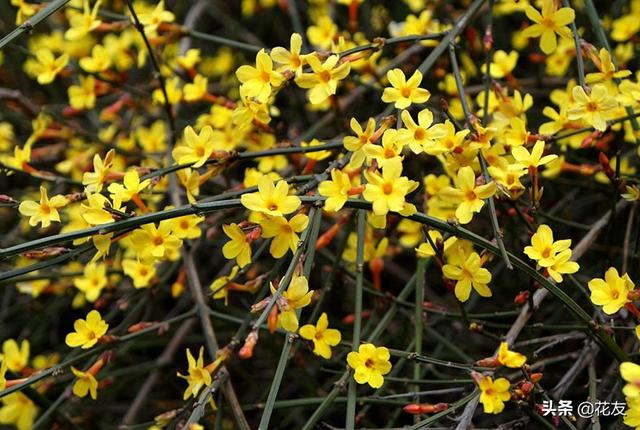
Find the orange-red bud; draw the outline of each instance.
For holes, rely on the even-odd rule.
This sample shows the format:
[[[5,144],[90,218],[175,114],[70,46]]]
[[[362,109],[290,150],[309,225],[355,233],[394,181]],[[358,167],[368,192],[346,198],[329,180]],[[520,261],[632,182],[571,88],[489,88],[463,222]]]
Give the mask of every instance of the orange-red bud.
[[[444,403],[430,404],[426,403],[422,404],[417,404],[409,404],[403,407],[403,411],[407,413],[416,415],[417,414],[428,414],[437,413],[448,409],[449,405],[448,403]]]

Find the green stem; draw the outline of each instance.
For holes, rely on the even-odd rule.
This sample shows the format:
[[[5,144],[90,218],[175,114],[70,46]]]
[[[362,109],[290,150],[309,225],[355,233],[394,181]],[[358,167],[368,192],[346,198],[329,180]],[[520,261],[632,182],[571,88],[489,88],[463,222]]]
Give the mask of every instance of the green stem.
[[[354,301],[354,322],[352,347],[352,351],[357,351],[359,347],[361,338],[362,316],[363,287],[364,275],[364,252],[366,228],[366,214],[364,210],[357,210],[357,240],[356,263],[356,285]],[[357,384],[354,379],[350,379],[348,387],[347,397],[346,430],[353,430],[355,427],[355,415],[357,391]]]

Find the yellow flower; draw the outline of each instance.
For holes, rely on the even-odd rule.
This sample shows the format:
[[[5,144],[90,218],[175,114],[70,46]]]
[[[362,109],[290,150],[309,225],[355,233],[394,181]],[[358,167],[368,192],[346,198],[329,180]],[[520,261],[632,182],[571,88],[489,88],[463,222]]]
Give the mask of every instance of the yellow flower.
[[[394,103],[395,108],[400,109],[405,109],[413,103],[423,103],[429,100],[431,93],[427,90],[419,87],[422,80],[422,73],[417,70],[407,81],[404,72],[397,68],[387,71],[387,78],[392,87],[385,88],[382,97],[382,101],[386,103]]]
[[[624,424],[637,430],[640,428],[640,398],[625,397],[625,400],[627,405],[627,409],[624,416]]]
[[[542,11],[538,11],[533,6],[529,5],[525,10],[526,16],[535,23],[526,28],[523,32],[523,37],[540,37],[540,48],[546,54],[551,54],[556,50],[557,46],[556,34],[562,37],[567,38],[571,37],[571,30],[566,26],[573,22],[575,17],[575,13],[573,9],[568,7],[557,9],[556,4],[554,0],[543,0]]]
[[[85,398],[88,393],[94,401],[97,399],[97,393],[98,383],[94,375],[93,375],[88,371],[84,372],[79,370],[72,366],[71,367],[72,372],[78,379],[74,383],[72,390],[75,395],[81,398]]]
[[[199,355],[197,360],[194,358],[189,349],[187,349],[188,371],[188,375],[177,374],[177,376],[184,379],[189,383],[183,395],[183,401],[191,397],[196,398],[201,389],[210,385],[212,381],[211,374],[204,366],[203,355],[204,348],[202,346],[199,351]]]
[[[620,195],[624,198],[624,199],[631,202],[640,200],[640,188],[636,185],[628,185],[627,184],[626,189],[627,192]]]
[[[589,281],[588,287],[591,292],[590,300],[596,305],[602,306],[603,312],[609,315],[616,313],[627,303],[631,302],[628,297],[628,293],[634,290],[635,286],[633,282],[627,274],[620,276],[616,268],[610,267],[605,273],[604,279],[599,278],[595,278]]]
[[[365,176],[368,181],[362,196],[368,201],[372,202],[373,212],[378,216],[387,214],[387,212],[391,211],[400,213],[404,215],[410,215],[416,211],[415,207],[411,204],[405,201],[405,196],[417,188],[418,183],[402,176],[402,161],[399,159],[390,160],[382,167],[382,174],[375,172],[365,171]]]
[[[188,102],[193,102],[201,100],[207,93],[208,79],[198,73],[193,79],[193,83],[186,83],[183,89],[184,100]]]
[[[454,152],[460,149],[465,149],[468,144],[465,137],[470,133],[470,129],[464,129],[456,132],[454,124],[450,121],[446,120],[443,126],[445,134],[442,138],[436,140],[436,143],[433,147],[425,148],[425,152],[430,155],[436,155],[444,153]]]
[[[336,93],[338,81],[346,78],[350,71],[350,62],[345,62],[338,65],[339,56],[333,55],[328,58],[322,64],[316,55],[309,55],[307,61],[313,72],[309,73],[302,73],[294,79],[296,83],[300,88],[310,89],[309,94],[309,99],[311,103],[315,105],[320,104],[326,101],[328,97]]]
[[[442,124],[437,124],[433,125],[433,113],[428,109],[423,109],[418,114],[418,123],[415,122],[408,111],[402,111],[401,116],[405,128],[398,130],[398,139],[403,146],[408,144],[410,148],[414,153],[418,154],[424,151],[429,154],[432,154],[432,149],[436,144],[436,140],[444,138],[447,134],[447,128]]]
[[[31,430],[35,419],[40,409],[24,394],[20,392],[16,392],[7,395],[0,399],[3,405],[0,409],[0,424],[13,425],[19,430]]]
[[[84,204],[81,205],[81,214],[83,220],[90,225],[97,225],[114,222],[112,214],[108,211],[104,207],[111,207],[117,210],[121,210],[121,206],[112,205],[107,197],[97,193],[87,195],[87,201],[88,205]]]
[[[172,150],[172,155],[177,164],[187,164],[192,163],[193,168],[201,167],[210,157],[215,147],[214,136],[214,131],[211,126],[207,125],[201,129],[197,134],[191,126],[187,126],[184,131],[184,143],[177,146]]]
[[[285,79],[281,73],[273,69],[273,62],[263,48],[258,53],[256,57],[256,67],[246,65],[240,66],[236,72],[236,76],[242,84],[240,90],[245,96],[250,98],[254,97],[263,103],[267,102],[271,94],[272,87],[278,87]]]
[[[478,385],[481,392],[479,401],[482,403],[485,413],[497,414],[503,411],[504,407],[504,402],[508,401],[511,397],[509,390],[510,384],[508,380],[504,378],[499,378],[494,381],[490,376],[480,377]]]
[[[178,179],[185,189],[185,190],[189,203],[194,203],[200,192],[199,188],[200,184],[200,175],[198,171],[194,169],[184,168],[186,169],[181,169],[176,172]]]
[[[466,166],[459,169],[456,178],[454,178],[455,187],[447,187],[440,191],[439,196],[447,201],[458,204],[455,212],[455,216],[461,224],[468,224],[472,219],[474,213],[479,213],[484,204],[484,199],[488,199],[495,194],[497,188],[495,182],[489,182],[488,184],[476,186],[475,173],[471,167]]]
[[[78,110],[93,109],[96,104],[96,91],[95,93],[96,80],[91,76],[80,76],[80,85],[71,85],[67,91],[69,98],[69,105],[73,108]]]
[[[89,302],[95,302],[100,295],[103,289],[107,286],[106,264],[91,262],[84,267],[83,276],[74,278],[74,286],[83,293]]]
[[[328,180],[320,182],[318,189],[319,194],[327,198],[324,205],[325,211],[335,212],[339,211],[344,205],[348,199],[351,186],[351,182],[349,175],[337,169],[333,169],[331,172],[331,180]]]
[[[114,206],[120,207],[123,202],[127,202],[138,196],[140,192],[150,185],[151,181],[152,180],[148,179],[141,181],[138,172],[135,170],[130,170],[125,173],[123,180],[123,184],[117,183],[113,183],[109,185],[108,189],[110,196],[114,203]]]
[[[313,341],[314,347],[313,353],[326,359],[330,359],[332,354],[331,347],[339,344],[341,340],[341,333],[337,329],[328,329],[328,321],[327,314],[323,312],[319,318],[315,326],[311,324],[304,325],[300,328],[299,333],[302,338]]]
[[[253,121],[256,121],[263,124],[268,124],[271,120],[269,113],[269,105],[248,97],[241,93],[240,95],[241,103],[238,103],[232,114],[232,123],[240,127],[245,127],[250,126]]]
[[[239,267],[236,265],[234,265],[229,275],[223,276],[218,278],[214,280],[210,286],[210,289],[213,294],[213,299],[227,299],[228,295],[228,285],[237,275],[239,271]]]
[[[223,225],[223,230],[230,239],[223,247],[222,250],[224,257],[228,259],[236,259],[237,264],[241,267],[247,266],[251,259],[251,245],[242,229],[237,224],[233,223],[227,225]]]
[[[106,334],[109,325],[103,320],[100,314],[97,310],[92,310],[86,315],[86,320],[78,319],[74,322],[74,332],[67,334],[65,341],[67,345],[73,348],[79,346],[83,349],[88,349],[95,345],[102,336]]]
[[[182,244],[182,240],[177,237],[173,232],[173,220],[164,220],[159,223],[157,228],[155,224],[146,224],[135,230],[131,235],[130,239],[134,249],[138,252],[138,257],[145,260],[150,259],[157,259],[168,258],[179,249]]]
[[[573,261],[570,261],[571,257],[572,251],[567,249],[558,253],[555,258],[554,264],[547,268],[549,275],[553,278],[555,282],[559,283],[563,281],[562,274],[571,274],[576,273],[579,269],[579,264]]]
[[[437,247],[437,243],[443,241],[442,235],[439,231],[435,230],[429,230],[428,235],[431,240],[420,244],[415,250],[416,254],[419,258],[428,258],[433,257],[437,254],[431,243],[432,241]],[[454,235],[444,240],[443,247],[443,251],[446,252],[450,249],[451,246],[457,242],[457,239]],[[419,237],[422,238],[422,235]]]
[[[526,362],[527,358],[523,354],[509,350],[507,342],[501,342],[499,347],[498,356],[498,361],[503,365],[512,368],[519,368],[523,366]]]
[[[285,330],[289,332],[294,333],[298,331],[298,318],[295,311],[309,305],[314,292],[309,290],[307,277],[294,275],[288,287],[282,294],[281,299],[278,303],[280,310],[278,317],[278,324]],[[275,294],[276,289],[271,285],[272,294]]]
[[[636,399],[640,398],[640,365],[630,362],[624,362],[620,364],[620,373],[622,377],[627,383],[623,388],[623,394],[627,397],[631,398]]]
[[[302,68],[306,63],[306,56],[301,54],[302,40],[301,34],[293,33],[290,38],[290,51],[283,47],[274,47],[270,53],[272,59],[276,62],[283,65],[282,68],[286,70],[287,69],[298,75],[302,72]]]
[[[500,79],[511,74],[517,63],[519,55],[517,51],[512,51],[507,54],[504,50],[498,50],[494,53],[490,68],[490,73],[493,78]],[[484,63],[481,67],[481,72],[486,74],[486,66]]]
[[[166,80],[165,84],[166,94],[168,98],[168,102],[171,104],[176,104],[180,102],[182,98],[182,90],[180,86],[181,80],[177,76]],[[152,100],[154,104],[161,105],[165,105],[165,95],[161,88],[156,88],[152,93]]]
[[[30,59],[25,62],[25,67],[28,73],[36,77],[39,84],[44,85],[52,83],[56,77],[66,66],[69,60],[69,54],[63,54],[56,58],[51,50],[42,47],[35,52],[35,59]]]
[[[631,75],[631,71],[627,70],[623,70],[616,72],[615,67],[611,59],[611,54],[605,48],[601,48],[598,57],[599,62],[596,62],[596,65],[600,71],[593,73],[589,73],[585,78],[587,84],[591,85],[595,83],[606,81],[610,81],[615,78],[620,79]]]
[[[204,221],[204,217],[193,214],[175,218],[172,227],[172,233],[180,239],[194,239],[200,237],[202,234],[202,230],[197,226]]]
[[[6,387],[6,377],[7,367],[5,359],[2,357],[0,357],[0,391],[4,390]]]
[[[568,120],[582,120],[594,127],[596,130],[605,131],[607,127],[607,120],[611,119],[618,107],[618,103],[614,97],[610,96],[606,87],[602,84],[595,84],[591,90],[590,94],[586,95],[585,89],[578,85],[573,88],[572,93],[574,103],[572,107],[567,110]]]
[[[482,262],[478,254],[475,252],[466,253],[461,246],[458,250],[458,260],[453,264],[445,264],[442,268],[443,273],[446,278],[457,281],[455,285],[455,293],[456,297],[459,301],[464,302],[468,300],[472,287],[481,297],[491,297],[492,293],[487,285],[492,279],[491,273],[486,269],[482,267]]]
[[[330,48],[335,36],[338,32],[338,28],[329,15],[323,15],[318,18],[315,25],[309,26],[307,30],[307,36],[310,43],[321,49],[328,49]]]
[[[259,221],[262,228],[262,236],[265,238],[273,238],[270,247],[270,253],[275,258],[280,258],[286,254],[288,250],[295,251],[298,245],[299,239],[298,233],[304,231],[308,224],[308,219],[307,215],[301,214],[297,214],[288,220],[283,217],[269,217]]]
[[[84,57],[79,60],[79,64],[82,69],[89,73],[97,73],[105,71],[111,66],[111,59],[110,55],[104,46],[100,44],[96,44],[92,49],[91,56]]]
[[[547,164],[557,158],[557,155],[553,154],[542,156],[543,155],[545,143],[539,139],[534,145],[530,153],[525,147],[521,146],[512,147],[511,154],[517,162],[517,163],[513,165],[514,169],[522,168],[525,167],[531,169],[537,169],[537,167]]]
[[[288,195],[289,190],[289,186],[286,181],[280,180],[274,185],[273,180],[267,175],[263,175],[258,182],[258,191],[250,194],[243,194],[241,197],[241,202],[247,209],[273,216],[282,216],[293,212],[301,205],[300,197]]]
[[[111,167],[112,167],[115,155],[115,151],[112,149],[108,151],[103,161],[98,154],[95,154],[93,160],[93,172],[85,172],[83,176],[82,182],[85,187],[85,192],[90,193],[96,193],[101,191],[104,183]]]
[[[17,26],[24,23],[26,19],[30,17],[35,14],[38,10],[34,5],[29,3],[24,0],[11,0],[11,5],[18,7],[18,10],[16,14],[16,20],[15,22]]]
[[[384,131],[382,138],[381,145],[370,143],[364,145],[363,150],[367,158],[371,159],[375,159],[379,167],[384,167],[390,160],[401,161],[401,154],[404,147],[404,142],[407,142],[399,139],[400,133],[397,129],[389,129]]]
[[[83,6],[83,12],[74,14],[70,17],[69,22],[70,28],[65,31],[65,39],[72,41],[76,41],[81,39],[89,33],[97,28],[101,24],[101,20],[97,19],[98,12],[101,2],[101,0],[96,1],[96,2],[91,10],[89,0],[83,0],[82,4]]]
[[[538,265],[545,268],[550,267],[555,263],[557,254],[569,248],[571,244],[571,240],[569,239],[554,241],[552,229],[547,225],[543,224],[538,227],[536,232],[531,238],[531,245],[524,248],[524,253],[533,260],[536,260]]]
[[[373,388],[380,388],[384,382],[383,376],[387,374],[391,371],[392,366],[390,362],[390,355],[389,350],[385,347],[377,347],[370,343],[360,344],[357,352],[353,351],[348,353],[347,360],[348,365],[355,371],[354,376],[355,381],[360,384],[368,383]]]
[[[18,343],[13,339],[8,339],[3,342],[2,347],[2,360],[7,369],[14,373],[18,373],[27,366],[30,354],[30,345],[29,341],[25,339],[21,341],[20,347],[18,347]]]
[[[69,201],[63,195],[56,195],[49,199],[45,188],[41,185],[40,190],[40,199],[39,203],[34,201],[27,200],[22,202],[19,206],[19,212],[25,216],[29,216],[29,223],[31,226],[35,226],[39,223],[41,223],[42,228],[46,228],[50,225],[52,221],[60,222],[60,216],[57,209],[65,206]]]
[[[175,18],[174,14],[172,12],[165,10],[164,0],[160,0],[154,9],[149,12],[143,12],[139,14],[139,19],[141,23],[145,26],[145,31],[148,32],[154,33],[159,25],[164,22],[173,22]]]
[[[123,272],[133,280],[133,284],[135,288],[142,288],[149,287],[151,281],[156,274],[155,264],[147,264],[136,259],[125,259],[122,263]]]
[[[375,131],[376,124],[375,119],[371,118],[368,119],[366,127],[364,131],[357,120],[355,118],[351,118],[350,123],[350,127],[357,136],[347,136],[343,138],[343,145],[347,150],[352,152],[349,162],[350,168],[361,167],[365,160],[366,154],[364,149],[365,145],[371,143],[370,140]]]
[[[17,144],[14,148],[14,156],[6,155],[0,155],[0,161],[8,167],[19,170],[23,170],[24,166],[30,162],[31,154],[31,146],[32,144],[29,140],[21,149]]]

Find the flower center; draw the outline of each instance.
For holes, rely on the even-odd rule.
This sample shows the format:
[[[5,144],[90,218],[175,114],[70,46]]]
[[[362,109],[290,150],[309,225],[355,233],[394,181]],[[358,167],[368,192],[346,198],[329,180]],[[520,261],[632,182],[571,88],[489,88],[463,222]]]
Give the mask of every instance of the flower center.
[[[163,244],[164,240],[163,240],[162,236],[156,236],[153,241],[154,245],[159,246]]]
[[[412,91],[410,87],[403,87],[400,91],[401,95],[405,98],[409,98],[411,94]]]
[[[393,190],[393,186],[392,183],[388,182],[386,183],[384,183],[382,187],[382,190],[384,194],[388,195],[392,194]]]
[[[323,72],[318,73],[319,80],[325,83],[330,81],[331,79],[331,75],[329,71],[325,70],[321,71]]]
[[[554,20],[548,17],[544,17],[541,21],[540,23],[541,25],[550,29],[551,29],[555,28],[555,24]]]
[[[266,71],[262,71],[260,74],[260,78],[263,82],[267,83],[270,82],[271,76],[269,75],[271,74]]]
[[[424,129],[420,128],[417,128],[414,132],[414,139],[417,140],[422,140],[426,137],[426,133]]]
[[[465,199],[469,201],[473,201],[477,199],[477,196],[473,190],[468,190],[465,195]]]
[[[384,151],[384,157],[387,158],[391,158],[395,157],[396,154],[394,150],[390,148],[385,148]]]
[[[542,251],[541,255],[544,257],[542,258],[548,258],[551,254],[551,248],[547,247]]]
[[[370,369],[373,368],[375,363],[374,363],[373,359],[370,358],[365,361],[365,366]]]
[[[585,109],[589,112],[594,112],[598,111],[598,108],[597,103],[591,101],[586,104]]]

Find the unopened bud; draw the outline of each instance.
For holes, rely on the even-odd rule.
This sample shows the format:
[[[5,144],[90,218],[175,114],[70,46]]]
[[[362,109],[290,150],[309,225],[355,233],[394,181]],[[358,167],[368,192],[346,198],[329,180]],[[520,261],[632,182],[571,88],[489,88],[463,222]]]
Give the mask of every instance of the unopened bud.
[[[22,253],[21,252],[21,256],[26,258],[33,259],[39,259],[43,260],[58,256],[70,252],[70,249],[63,247],[48,247],[50,248],[45,248],[41,250],[37,250],[29,251]]]
[[[252,357],[254,348],[257,343],[258,339],[258,335],[257,331],[253,331],[248,334],[243,345],[238,354],[241,359],[248,359]]]
[[[525,304],[529,298],[531,292],[527,291],[521,291],[515,298],[514,300],[514,304],[521,306]]]

